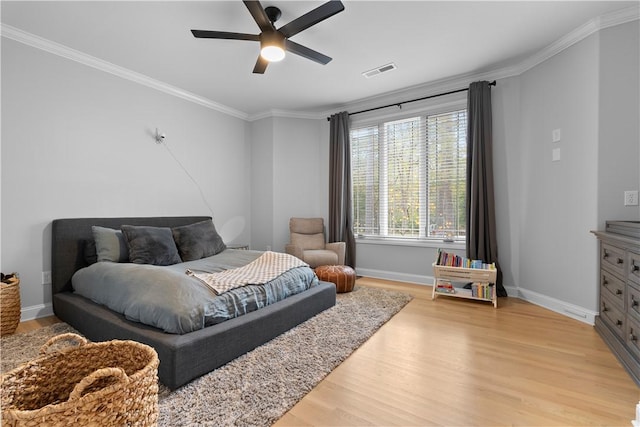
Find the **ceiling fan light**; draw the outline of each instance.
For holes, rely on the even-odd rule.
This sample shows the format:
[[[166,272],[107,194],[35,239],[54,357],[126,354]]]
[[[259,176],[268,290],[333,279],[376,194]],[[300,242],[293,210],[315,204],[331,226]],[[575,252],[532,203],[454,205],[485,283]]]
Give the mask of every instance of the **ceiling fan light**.
[[[279,46],[270,45],[262,47],[260,54],[264,59],[270,62],[277,62],[282,60],[285,56],[285,51]]]
[[[285,56],[285,39],[283,35],[275,30],[271,32],[264,32],[260,35],[261,49],[260,54],[262,58],[270,62],[274,62],[281,61]]]

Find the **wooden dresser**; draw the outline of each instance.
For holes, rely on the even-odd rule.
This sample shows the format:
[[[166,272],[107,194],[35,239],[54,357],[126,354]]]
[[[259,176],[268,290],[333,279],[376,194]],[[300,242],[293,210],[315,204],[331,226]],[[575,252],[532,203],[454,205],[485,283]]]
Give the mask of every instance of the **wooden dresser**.
[[[595,320],[595,328],[636,382],[640,386],[640,221],[606,221],[606,230],[593,232],[599,239],[600,278],[599,295],[599,314]]]

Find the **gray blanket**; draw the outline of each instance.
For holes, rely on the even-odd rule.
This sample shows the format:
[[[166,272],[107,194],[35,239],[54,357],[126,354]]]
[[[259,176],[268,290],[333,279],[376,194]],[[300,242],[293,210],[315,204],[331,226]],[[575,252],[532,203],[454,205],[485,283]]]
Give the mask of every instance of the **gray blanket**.
[[[317,284],[317,277],[309,267],[297,267],[262,285],[248,285],[217,295],[197,279],[186,274],[186,270],[197,272],[218,272],[243,266],[258,258],[263,252],[228,249],[215,256],[169,266],[159,266],[124,263],[99,262],[76,272],[71,280],[75,292],[125,316],[130,320],[156,327],[170,333],[183,334],[242,315],[301,292]]]

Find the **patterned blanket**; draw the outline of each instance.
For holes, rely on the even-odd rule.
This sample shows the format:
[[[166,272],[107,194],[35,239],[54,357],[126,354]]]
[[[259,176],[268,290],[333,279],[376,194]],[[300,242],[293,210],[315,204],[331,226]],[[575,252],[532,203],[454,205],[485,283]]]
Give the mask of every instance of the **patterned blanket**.
[[[214,273],[197,273],[187,269],[186,274],[194,277],[198,279],[210,288],[217,294],[221,294],[235,288],[251,284],[264,284],[274,279],[280,275],[296,267],[308,266],[309,265],[298,258],[288,254],[267,251],[258,258],[245,266]]]

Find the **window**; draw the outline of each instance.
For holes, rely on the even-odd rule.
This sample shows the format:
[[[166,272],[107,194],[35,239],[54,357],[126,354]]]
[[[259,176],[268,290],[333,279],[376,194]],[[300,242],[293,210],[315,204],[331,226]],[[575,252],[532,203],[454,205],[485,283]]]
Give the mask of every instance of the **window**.
[[[392,238],[464,240],[466,225],[466,165],[467,151],[466,142],[467,120],[466,109],[443,113],[410,117],[368,125],[356,126],[351,130],[354,233],[358,235]]]

